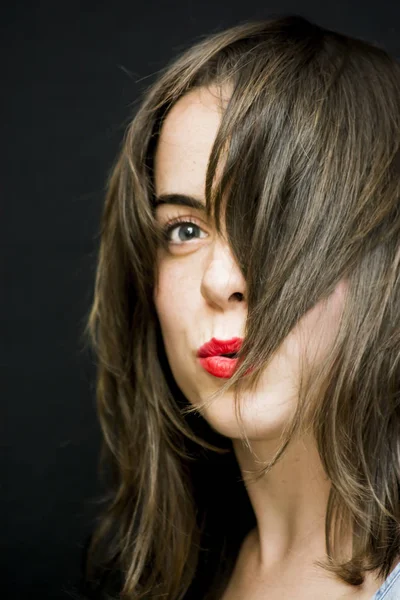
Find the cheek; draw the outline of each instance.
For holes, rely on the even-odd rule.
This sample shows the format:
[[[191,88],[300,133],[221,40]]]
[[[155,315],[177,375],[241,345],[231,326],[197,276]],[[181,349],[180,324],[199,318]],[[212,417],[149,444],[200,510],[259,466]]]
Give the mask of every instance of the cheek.
[[[157,284],[154,291],[154,302],[161,326],[169,320],[171,313],[175,307],[174,296],[174,287],[168,276],[168,270],[162,265],[159,267]]]
[[[333,343],[339,328],[341,315],[343,310],[344,298],[346,288],[344,282],[340,282],[333,292],[326,300],[322,300],[306,313],[288,337],[288,350],[291,354],[293,359],[295,357],[303,356],[314,365],[323,360]]]
[[[193,287],[185,271],[174,261],[160,263],[158,271],[158,278],[157,285],[154,291],[154,302],[161,326],[164,332],[177,330],[186,317],[190,316],[190,310],[193,305]]]

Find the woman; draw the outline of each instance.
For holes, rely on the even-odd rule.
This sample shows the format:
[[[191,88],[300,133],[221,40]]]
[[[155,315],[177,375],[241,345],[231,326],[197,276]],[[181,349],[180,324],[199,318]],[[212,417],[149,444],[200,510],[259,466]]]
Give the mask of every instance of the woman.
[[[104,209],[94,299],[86,330],[98,358],[97,405],[105,442],[103,459],[112,477],[106,505],[90,544],[86,578],[100,594],[119,593],[121,598],[207,598],[211,600],[400,598],[400,243],[399,165],[400,67],[383,49],[318,26],[297,15],[244,24],[203,39],[170,65],[149,90],[129,128],[111,176]]]

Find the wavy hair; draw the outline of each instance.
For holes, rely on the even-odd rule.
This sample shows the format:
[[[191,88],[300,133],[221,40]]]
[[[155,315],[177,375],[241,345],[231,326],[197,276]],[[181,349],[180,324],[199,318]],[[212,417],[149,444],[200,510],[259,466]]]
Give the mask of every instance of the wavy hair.
[[[323,28],[296,14],[248,22],[202,38],[165,68],[147,90],[124,136],[122,147],[110,174],[100,229],[100,243],[93,299],[83,335],[97,357],[96,397],[103,438],[101,461],[109,492],[98,520],[88,555],[87,582],[100,581],[106,595],[113,574],[117,574],[119,598],[133,600],[163,596],[173,600],[189,597],[218,599],[228,583],[242,539],[256,521],[229,440],[211,429],[199,408],[190,406],[175,382],[168,364],[152,295],[157,281],[157,248],[163,243],[154,212],[153,158],[163,120],[177,100],[197,86],[230,86],[231,91],[208,163],[205,194],[207,214],[220,234],[223,208],[228,241],[246,281],[249,308],[237,372],[209,400],[234,388],[237,416],[241,423],[240,396],[244,374],[251,365],[255,369],[246,379],[246,386],[256,386],[263,370],[303,314],[329,294],[344,276],[348,287],[338,335],[322,367],[301,378],[298,403],[275,457],[255,475],[260,478],[280,459],[293,436],[312,429],[325,472],[332,483],[326,519],[326,561],[318,564],[351,585],[360,586],[368,570],[387,576],[400,547],[400,204],[399,199],[400,65],[387,51],[373,44]],[[351,556],[343,556],[341,542],[349,531],[352,537]],[[243,442],[250,447],[242,425]]]

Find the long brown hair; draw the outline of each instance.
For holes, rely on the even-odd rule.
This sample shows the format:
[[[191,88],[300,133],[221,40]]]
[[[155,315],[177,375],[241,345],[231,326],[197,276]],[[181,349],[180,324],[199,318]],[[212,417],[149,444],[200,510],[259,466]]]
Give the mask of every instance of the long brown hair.
[[[218,599],[229,579],[241,541],[256,521],[229,440],[211,430],[198,408],[191,407],[174,380],[167,361],[152,296],[157,279],[156,254],[162,239],[154,217],[153,159],[161,124],[173,103],[196,86],[230,86],[231,92],[208,163],[205,194],[208,214],[220,234],[222,208],[229,243],[246,280],[248,315],[238,371],[218,392],[234,389],[239,423],[241,379],[250,365],[256,369],[246,380],[255,386],[266,364],[305,312],[328,295],[343,276],[349,285],[338,334],[324,365],[301,380],[298,406],[275,457],[258,475],[269,471],[284,452],[292,436],[311,426],[325,470],[332,483],[326,522],[326,561],[321,565],[351,585],[360,585],[370,569],[386,577],[400,549],[400,203],[399,198],[400,66],[393,57],[376,45],[325,29],[296,14],[244,23],[200,40],[166,68],[148,90],[125,134],[121,150],[111,173],[101,222],[100,245],[93,301],[84,334],[98,358],[97,388],[98,414],[104,438],[102,461],[110,490],[91,544],[86,578],[95,580],[98,572],[119,572],[120,598],[137,599],[162,596],[179,600],[190,590],[202,598]],[[352,556],[341,555],[341,539],[352,531]],[[223,157],[224,163],[217,181],[216,170]]]

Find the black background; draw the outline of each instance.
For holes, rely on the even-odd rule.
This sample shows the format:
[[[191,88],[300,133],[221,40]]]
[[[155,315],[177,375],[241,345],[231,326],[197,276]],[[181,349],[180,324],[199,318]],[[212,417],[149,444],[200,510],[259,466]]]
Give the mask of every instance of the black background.
[[[92,528],[96,511],[94,501],[100,490],[96,469],[100,437],[95,411],[93,360],[81,348],[80,337],[92,296],[98,229],[106,177],[119,147],[127,123],[142,92],[166,63],[200,36],[246,20],[278,14],[298,13],[326,27],[380,44],[398,58],[400,51],[399,28],[400,5],[390,0],[349,2],[263,2],[259,0],[200,2],[189,1],[169,2],[57,2],[14,2],[1,9],[1,101],[3,115],[0,235],[2,264],[1,299],[2,348],[1,365],[5,418],[1,436],[5,469],[2,490],[3,514],[1,563],[4,570],[1,599],[66,598],[78,579],[82,544]]]

